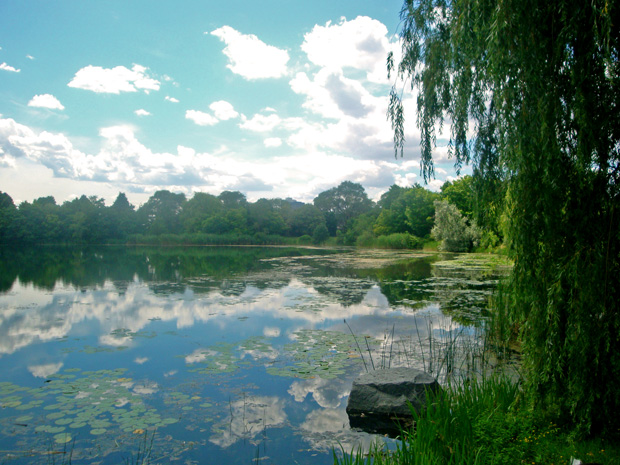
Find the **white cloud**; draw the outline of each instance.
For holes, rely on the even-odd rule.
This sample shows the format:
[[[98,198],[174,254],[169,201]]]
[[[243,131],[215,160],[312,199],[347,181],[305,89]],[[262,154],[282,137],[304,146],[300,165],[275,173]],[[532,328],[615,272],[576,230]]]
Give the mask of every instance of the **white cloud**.
[[[214,115],[197,110],[186,110],[186,119],[192,120],[196,124],[203,126],[212,126],[218,123],[218,122],[227,120],[238,117],[239,113],[235,111],[233,106],[228,102],[221,100],[212,103],[209,107],[214,113]]]
[[[307,55],[309,60],[316,65],[333,70],[341,70],[348,67],[366,71],[368,79],[375,82],[386,82],[386,59],[390,50],[395,51],[399,48],[395,42],[391,43],[388,38],[388,31],[385,25],[379,21],[364,16],[360,16],[348,22],[343,18],[338,25],[329,22],[324,26],[316,25],[311,32],[305,35],[302,49]]]
[[[27,56],[26,54],[26,58],[31,59],[29,60],[33,60],[36,58],[34,57],[33,56],[28,54]]]
[[[268,138],[264,140],[264,145],[269,148],[272,147],[279,147],[283,144],[281,139],[277,137],[272,137],[274,138]]]
[[[211,126],[216,124],[220,121],[216,117],[210,114],[196,110],[187,110],[185,115],[186,119],[191,120],[198,125],[203,126]]]
[[[40,94],[33,97],[28,104],[28,106],[35,107],[53,109],[63,110],[65,108],[57,98],[50,94]]]
[[[0,119],[0,164],[16,170],[25,165],[19,160],[27,160],[34,164],[49,168],[55,177],[77,181],[94,181],[109,187],[109,191],[115,193],[119,191],[151,193],[161,188],[192,195],[196,190],[217,194],[225,190],[238,190],[244,192],[252,202],[261,197],[290,197],[307,202],[323,191],[337,185],[345,180],[351,180],[378,191],[398,182],[410,181],[419,169],[416,162],[395,163],[391,152],[389,162],[369,157],[365,160],[356,159],[356,155],[344,155],[321,149],[322,146],[335,147],[352,143],[338,138],[338,125],[321,132],[322,125],[301,128],[297,119],[281,119],[277,119],[273,128],[291,134],[286,141],[291,147],[291,152],[284,156],[251,160],[240,156],[237,152],[223,149],[215,153],[199,152],[189,147],[178,146],[176,152],[153,152],[137,138],[136,128],[125,125],[108,127],[100,129],[101,147],[93,153],[85,153],[77,149],[65,135],[57,133],[37,132],[10,119]],[[272,147],[284,142],[279,136],[263,137],[263,144]],[[27,186],[30,173],[22,171],[13,175],[22,177]],[[19,198],[31,195],[25,192],[13,194]],[[325,142],[316,142],[317,138],[326,138]],[[365,139],[360,135],[360,145]]]
[[[216,118],[220,120],[226,120],[231,119],[236,117],[240,114],[236,111],[235,112],[233,105],[225,101],[221,100],[212,103],[209,107],[214,113]]]
[[[340,71],[333,71],[328,68],[324,68],[316,74],[312,80],[303,72],[298,73],[290,82],[291,88],[295,93],[307,96],[303,106],[322,117],[338,119],[348,116],[356,118],[362,118],[370,112],[376,101],[360,82],[355,80],[346,78]]]
[[[147,71],[148,69],[140,65],[134,64],[131,70],[123,66],[119,66],[112,68],[105,68],[90,65],[78,70],[73,79],[69,82],[68,86],[92,91],[98,93],[108,93],[119,94],[122,92],[134,92],[141,90],[147,93],[152,90],[158,91],[161,83],[157,80],[148,76]]]
[[[267,116],[260,114],[256,114],[251,119],[247,120],[240,125],[241,128],[256,132],[267,132],[272,130],[278,126],[282,121],[280,117],[275,114],[271,114]]]
[[[209,33],[217,37],[226,44],[223,52],[229,59],[228,67],[233,73],[238,74],[248,80],[270,78],[280,78],[287,74],[287,64],[289,60],[289,55],[287,51],[264,43],[256,36],[243,34],[229,26],[223,26]]]
[[[151,113],[144,109],[139,109],[134,112],[134,113],[139,116],[147,116],[151,115]]]
[[[17,69],[9,65],[5,62],[4,62],[0,64],[0,70],[2,70],[19,73],[22,70],[18,69]]]
[[[173,103],[179,103],[179,100],[173,97],[167,96],[166,95],[165,100],[169,101]]]

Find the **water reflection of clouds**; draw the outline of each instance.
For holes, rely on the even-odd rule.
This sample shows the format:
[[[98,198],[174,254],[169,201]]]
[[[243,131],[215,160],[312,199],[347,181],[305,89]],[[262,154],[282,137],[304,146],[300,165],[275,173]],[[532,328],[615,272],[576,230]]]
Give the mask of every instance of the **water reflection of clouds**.
[[[284,409],[285,403],[283,399],[273,396],[246,396],[230,403],[228,417],[213,427],[215,432],[209,439],[210,442],[224,448],[228,447],[241,440],[252,440],[268,428],[281,427],[285,426],[287,422],[287,417]]]
[[[293,382],[287,391],[294,398],[296,402],[303,402],[309,394],[311,395],[314,401],[320,406],[324,408],[336,408],[340,406],[343,398],[349,395],[351,388],[351,382],[347,379],[330,379],[315,378],[311,379],[306,379]]]
[[[300,429],[303,435],[304,440],[310,444],[313,450],[321,452],[330,452],[341,448],[348,453],[359,448],[365,451],[369,450],[372,443],[376,440],[376,436],[373,436],[366,433],[353,431],[349,427],[349,421],[345,410],[341,408],[339,409],[320,409],[314,410],[308,414],[304,422],[300,425]]]
[[[0,318],[0,353],[8,354],[37,341],[45,342],[55,340],[69,335],[74,326],[91,320],[99,323],[99,343],[110,346],[131,345],[132,341],[130,335],[111,335],[112,331],[120,328],[136,333],[148,325],[151,320],[176,321],[177,328],[191,327],[197,323],[212,322],[224,330],[228,325],[237,324],[236,318],[268,316],[272,319],[291,320],[301,320],[300,327],[313,327],[330,319],[337,320],[366,315],[386,314],[392,311],[381,299],[376,288],[370,289],[368,299],[360,303],[347,306],[340,304],[293,279],[288,286],[278,289],[261,290],[249,287],[240,295],[226,295],[216,290],[197,296],[187,289],[183,294],[161,295],[154,294],[148,286],[140,283],[130,283],[122,294],[118,294],[112,286],[83,293],[73,289],[58,290],[40,306],[32,305],[25,309],[7,305]],[[35,294],[45,292],[29,289],[30,301],[37,301]],[[270,325],[261,331],[273,334],[278,332]]]
[[[52,363],[37,365],[32,365],[28,366],[28,371],[34,376],[40,378],[46,378],[60,371],[64,363],[60,362],[58,363]]]

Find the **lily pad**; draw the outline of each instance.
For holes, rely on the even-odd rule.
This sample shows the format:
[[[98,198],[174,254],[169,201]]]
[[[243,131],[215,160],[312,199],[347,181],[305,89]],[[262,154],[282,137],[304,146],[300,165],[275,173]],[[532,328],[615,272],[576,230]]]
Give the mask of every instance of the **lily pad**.
[[[55,435],[54,434],[54,439],[55,443],[60,444],[65,444],[71,441],[72,440],[72,436],[70,434],[66,433],[60,433]]]

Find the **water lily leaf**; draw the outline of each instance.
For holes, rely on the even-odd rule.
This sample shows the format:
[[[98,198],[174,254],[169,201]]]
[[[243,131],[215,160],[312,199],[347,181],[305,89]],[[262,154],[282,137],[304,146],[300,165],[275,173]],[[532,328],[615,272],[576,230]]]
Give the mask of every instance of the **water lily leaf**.
[[[66,433],[59,433],[61,434],[56,434],[54,437],[55,442],[58,444],[65,444],[71,441],[72,440],[72,436],[70,434]]]

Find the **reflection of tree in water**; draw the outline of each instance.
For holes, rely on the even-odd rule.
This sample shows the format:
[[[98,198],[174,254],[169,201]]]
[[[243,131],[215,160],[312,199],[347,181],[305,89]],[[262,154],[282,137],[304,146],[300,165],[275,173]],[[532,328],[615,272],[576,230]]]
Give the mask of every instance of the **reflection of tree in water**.
[[[18,249],[0,248],[0,259],[3,264],[11,264],[11,266],[3,266],[0,271],[0,282],[6,283],[2,290],[8,290],[18,278],[22,284],[32,284],[36,287],[48,290],[53,290],[59,280],[76,288],[101,287],[109,280],[116,281],[132,281],[135,275],[145,274],[147,270],[147,264],[142,260],[125,252],[125,248],[86,248],[82,249],[67,247],[32,247]]]
[[[391,305],[402,305],[416,309],[426,306],[432,295],[425,286],[425,284],[431,276],[431,262],[437,258],[434,255],[426,258],[406,261],[385,267],[376,271],[376,273],[381,291]]]
[[[498,272],[491,272],[487,270],[465,269],[457,269],[445,267],[433,267],[432,272],[433,277],[430,284],[433,294],[433,299],[439,303],[443,312],[449,315],[456,321],[462,324],[469,325],[479,324],[488,311],[489,299],[501,278],[506,273]]]
[[[345,307],[361,303],[375,282],[371,280],[348,277],[318,277],[302,280],[305,284],[312,287],[318,292],[331,298]]]
[[[470,325],[480,322],[488,308],[488,300],[496,286],[498,281],[505,273],[500,270],[492,271],[488,269],[475,269],[463,267],[433,266],[438,257],[430,257],[426,259],[418,259],[389,266],[375,271],[381,291],[391,305],[409,307],[417,310],[425,307],[431,303],[439,304],[442,311],[451,316],[460,323]]]
[[[136,278],[149,283],[169,283],[161,288],[154,286],[155,292],[182,292],[191,278],[211,278],[207,290],[219,287],[224,280],[242,276],[249,272],[269,269],[271,265],[265,258],[317,254],[316,250],[308,250],[293,248],[219,247],[152,248],[148,247],[97,247],[79,248],[50,246],[17,249],[0,247],[0,292],[7,292],[18,278],[22,284],[32,284],[36,287],[52,291],[59,281],[77,288],[100,287],[110,280],[121,294],[127,289],[127,284]],[[198,285],[197,292],[203,290]]]

